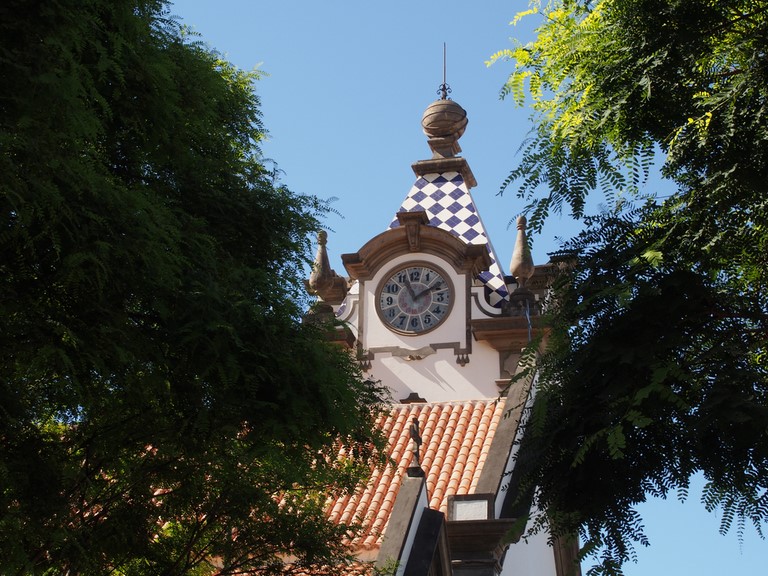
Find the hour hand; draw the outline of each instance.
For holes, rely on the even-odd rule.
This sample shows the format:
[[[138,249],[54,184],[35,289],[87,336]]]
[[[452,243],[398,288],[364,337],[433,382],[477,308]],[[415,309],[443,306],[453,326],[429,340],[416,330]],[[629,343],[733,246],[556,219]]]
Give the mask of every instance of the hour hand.
[[[412,299],[416,300],[417,298],[411,285],[410,282],[409,274],[407,272],[405,275],[405,285]]]

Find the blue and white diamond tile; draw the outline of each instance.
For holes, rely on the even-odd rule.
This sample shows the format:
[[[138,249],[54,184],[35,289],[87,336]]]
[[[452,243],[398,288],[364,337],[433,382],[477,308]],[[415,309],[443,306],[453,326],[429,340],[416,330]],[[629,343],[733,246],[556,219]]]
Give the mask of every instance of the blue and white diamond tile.
[[[499,306],[508,293],[498,261],[469,191],[460,173],[448,172],[441,174],[429,174],[418,178],[398,211],[425,211],[429,218],[429,225],[443,229],[453,234],[466,243],[486,245],[491,259],[491,265],[488,271],[482,273],[478,276],[490,290],[491,304]],[[395,216],[389,228],[394,228],[400,225]]]

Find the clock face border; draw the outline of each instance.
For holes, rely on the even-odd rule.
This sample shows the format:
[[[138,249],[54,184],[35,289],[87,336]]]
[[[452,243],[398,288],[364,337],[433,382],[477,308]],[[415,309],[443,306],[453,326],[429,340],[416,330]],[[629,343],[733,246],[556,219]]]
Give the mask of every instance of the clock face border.
[[[453,308],[456,297],[456,293],[453,282],[449,276],[442,267],[428,261],[411,261],[391,268],[387,271],[380,282],[379,282],[374,294],[374,307],[379,318],[383,325],[391,331],[401,335],[410,336],[420,336],[430,332],[442,326],[451,313]],[[427,268],[439,274],[446,284],[449,295],[446,312],[440,316],[434,326],[420,330],[405,330],[393,326],[385,316],[385,310],[381,305],[381,300],[384,289],[394,276],[401,272],[413,268]]]

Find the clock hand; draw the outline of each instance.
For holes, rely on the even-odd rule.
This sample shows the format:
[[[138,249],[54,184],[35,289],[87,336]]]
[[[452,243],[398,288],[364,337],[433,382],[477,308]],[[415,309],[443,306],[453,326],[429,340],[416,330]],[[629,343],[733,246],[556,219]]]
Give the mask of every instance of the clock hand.
[[[413,300],[416,300],[417,298],[412,287],[410,283],[409,275],[406,271],[405,276],[405,284],[407,289]]]
[[[439,282],[434,284],[434,285],[423,290],[418,294],[414,296],[414,300],[416,300],[420,298],[425,294],[435,289],[440,289],[441,285],[441,283]]]

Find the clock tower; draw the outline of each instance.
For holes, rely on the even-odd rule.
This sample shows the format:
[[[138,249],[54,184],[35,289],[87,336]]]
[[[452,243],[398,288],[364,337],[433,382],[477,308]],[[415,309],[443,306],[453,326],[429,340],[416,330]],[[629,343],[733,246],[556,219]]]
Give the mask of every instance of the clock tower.
[[[470,191],[477,183],[458,143],[467,126],[467,113],[443,91],[443,97],[428,106],[421,121],[433,156],[412,165],[416,180],[384,231],[365,241],[355,253],[341,255],[348,277],[340,277],[330,268],[324,233],[320,233],[318,250],[308,289],[320,298],[312,314],[337,321],[333,339],[350,347],[367,376],[390,389],[394,405],[381,425],[390,440],[391,460],[398,463],[396,472],[376,475],[362,492],[349,500],[338,500],[330,507],[330,518],[365,518],[371,528],[357,543],[360,557],[373,557],[380,567],[393,560],[399,565],[397,574],[565,576],[574,572],[573,546],[559,544],[550,547],[545,533],[531,544],[512,543],[511,528],[520,516],[527,514],[525,494],[518,493],[519,474],[515,467],[515,451],[521,440],[523,411],[532,401],[536,375],[521,359],[521,351],[534,338],[544,335],[540,314],[549,279],[557,264],[534,266],[525,236],[525,219],[520,217],[509,276],[503,273]]]
[[[515,371],[520,350],[526,343],[538,302],[535,292],[527,291],[528,317],[518,316],[516,322],[510,321],[510,294],[525,281],[504,275],[469,190],[477,183],[467,161],[460,155],[459,139],[467,126],[467,114],[459,104],[445,97],[428,105],[421,122],[433,157],[412,164],[416,180],[385,231],[368,240],[357,252],[341,256],[349,277],[348,292],[344,293],[342,279],[330,271],[323,238],[310,285],[348,330],[348,336],[367,375],[387,385],[396,400],[412,397],[434,402],[497,397]],[[493,320],[506,317],[502,330]],[[533,270],[532,262],[525,273],[530,276]]]

